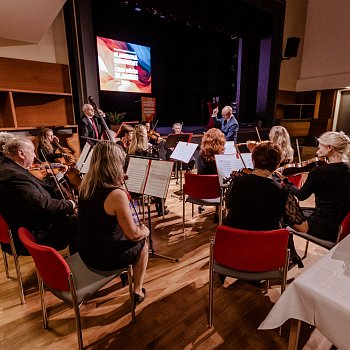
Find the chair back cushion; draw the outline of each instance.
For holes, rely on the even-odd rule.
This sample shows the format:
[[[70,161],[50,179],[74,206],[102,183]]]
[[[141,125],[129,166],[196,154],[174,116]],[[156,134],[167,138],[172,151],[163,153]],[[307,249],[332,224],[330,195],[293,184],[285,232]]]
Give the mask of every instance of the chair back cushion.
[[[275,270],[284,266],[285,262],[289,232],[287,229],[282,229],[266,231],[252,231],[236,229],[222,225],[217,227],[214,249],[214,259],[216,263],[236,270],[250,272],[259,272]]]
[[[302,175],[300,174],[292,176],[288,176],[288,180],[292,183],[293,183],[293,185],[299,188],[301,187],[302,179]]]
[[[9,228],[4,218],[0,215],[0,243],[9,244],[10,244],[10,240],[8,232]]]
[[[25,228],[21,227],[19,230],[19,236],[22,242],[30,253],[34,261],[37,271],[44,282],[50,289],[54,289],[62,291],[70,291],[68,280],[68,277],[70,273],[70,268],[62,256],[54,249],[50,247],[37,244],[33,235]]]
[[[218,175],[204,175],[188,173],[185,173],[185,184],[184,186],[185,190],[185,194],[186,194],[194,198],[199,198],[212,199],[220,197],[220,186],[219,182]]]
[[[340,232],[339,241],[340,241],[347,236],[350,232],[350,211],[343,220],[340,226]]]

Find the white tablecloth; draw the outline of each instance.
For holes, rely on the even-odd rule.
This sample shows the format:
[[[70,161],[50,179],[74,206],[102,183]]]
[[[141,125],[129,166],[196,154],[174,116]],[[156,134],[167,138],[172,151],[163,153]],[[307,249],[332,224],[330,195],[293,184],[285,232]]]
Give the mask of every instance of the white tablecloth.
[[[266,318],[260,325],[259,329],[271,329],[279,327],[287,320],[292,318],[304,321],[317,327],[321,333],[329,339],[334,345],[343,350],[350,349],[350,235],[349,235],[312,266],[308,269],[287,287],[286,291],[283,293]]]

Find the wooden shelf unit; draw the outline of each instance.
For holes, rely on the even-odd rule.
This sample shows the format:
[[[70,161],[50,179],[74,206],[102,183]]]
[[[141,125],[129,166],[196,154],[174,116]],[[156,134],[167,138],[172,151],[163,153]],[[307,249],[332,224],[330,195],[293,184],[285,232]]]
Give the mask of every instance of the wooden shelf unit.
[[[15,128],[26,128],[53,125],[71,125],[75,124],[73,109],[73,104],[69,76],[68,65],[66,65],[7,58],[0,58],[0,128],[4,129]]]

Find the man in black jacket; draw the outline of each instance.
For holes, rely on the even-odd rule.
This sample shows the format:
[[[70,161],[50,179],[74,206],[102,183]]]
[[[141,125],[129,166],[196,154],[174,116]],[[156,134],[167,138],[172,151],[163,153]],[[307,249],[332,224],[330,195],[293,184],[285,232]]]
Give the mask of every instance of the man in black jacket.
[[[33,143],[28,138],[14,138],[6,143],[3,149],[4,156],[1,161],[0,172],[0,213],[8,224],[14,237],[16,249],[19,255],[28,254],[18,237],[18,228],[22,226],[26,228],[33,233],[38,243],[50,246],[58,250],[64,249],[69,244],[70,252],[74,254],[78,249],[79,225],[77,217],[72,216],[75,206],[73,201],[61,199],[54,199],[39,180],[32,175],[28,170],[32,164],[35,156]],[[8,251],[8,247],[2,245],[3,250]]]
[[[84,104],[82,107],[83,114],[79,122],[78,128],[80,140],[81,151],[88,140],[83,137],[87,137],[97,139],[101,138],[102,131],[102,127],[98,117],[94,116],[94,108],[89,104]]]

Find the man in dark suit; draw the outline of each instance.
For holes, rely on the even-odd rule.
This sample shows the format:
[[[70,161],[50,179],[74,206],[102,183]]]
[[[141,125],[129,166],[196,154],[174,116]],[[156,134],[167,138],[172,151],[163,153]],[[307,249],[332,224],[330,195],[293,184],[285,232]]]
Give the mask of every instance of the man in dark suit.
[[[217,106],[213,111],[212,117],[215,118],[216,122],[217,122],[219,127],[224,134],[226,139],[226,141],[232,141],[237,142],[237,136],[239,128],[238,122],[237,121],[233,115],[231,106],[225,106],[222,110],[221,114],[223,118],[218,118],[218,115],[219,109]]]
[[[17,252],[21,255],[27,255],[28,253],[20,241],[18,235],[18,228],[22,226],[31,231],[40,244],[51,246],[58,250],[64,249],[69,244],[70,253],[78,251],[79,224],[76,216],[69,216],[74,212],[75,204],[72,200],[54,199],[38,179],[33,176],[28,170],[32,164],[35,156],[33,143],[29,139],[17,137],[8,141],[3,148],[4,156],[1,162],[0,173],[0,213],[8,224],[13,234]],[[6,251],[9,251],[6,245],[1,247]]]
[[[88,140],[83,137],[87,137],[97,139],[101,138],[102,131],[102,127],[99,118],[94,115],[94,108],[89,104],[84,104],[82,107],[83,114],[79,122],[78,127],[78,132],[79,132],[81,151]]]

